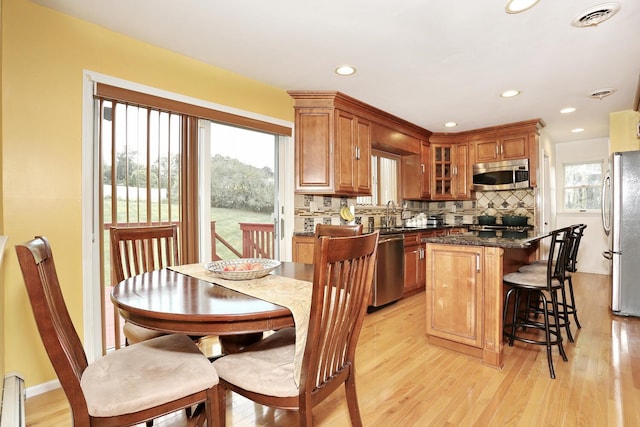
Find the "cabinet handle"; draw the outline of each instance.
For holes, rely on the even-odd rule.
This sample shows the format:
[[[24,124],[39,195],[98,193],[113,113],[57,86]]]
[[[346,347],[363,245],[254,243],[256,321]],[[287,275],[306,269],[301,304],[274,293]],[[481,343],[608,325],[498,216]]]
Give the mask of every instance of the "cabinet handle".
[[[480,272],[480,254],[478,253],[476,253],[476,271],[479,272]]]
[[[500,155],[504,154],[503,153],[503,144],[500,144]]]
[[[496,144],[495,149],[496,157],[499,156],[499,146],[500,145]]]
[[[425,167],[424,163],[421,163],[421,169],[423,176],[425,173]]]
[[[356,160],[360,160],[360,151],[359,147],[355,147],[355,158]]]

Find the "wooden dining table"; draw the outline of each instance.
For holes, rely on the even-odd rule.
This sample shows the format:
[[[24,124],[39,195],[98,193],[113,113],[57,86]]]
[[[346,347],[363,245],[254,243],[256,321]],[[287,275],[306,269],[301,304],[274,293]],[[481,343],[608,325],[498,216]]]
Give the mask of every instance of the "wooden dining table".
[[[293,313],[287,308],[232,290],[220,285],[168,269],[162,269],[131,277],[117,284],[111,292],[111,300],[118,309],[123,318],[137,325],[169,333],[182,333],[192,335],[212,335],[225,336],[249,334],[278,329],[294,325]],[[299,263],[283,262],[271,274],[309,282],[313,281],[313,265]]]

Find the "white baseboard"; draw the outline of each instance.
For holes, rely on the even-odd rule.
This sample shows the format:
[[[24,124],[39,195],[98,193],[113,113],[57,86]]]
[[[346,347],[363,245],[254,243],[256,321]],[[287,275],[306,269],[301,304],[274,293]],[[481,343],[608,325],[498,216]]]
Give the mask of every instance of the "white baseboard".
[[[26,396],[27,398],[45,393],[47,392],[61,387],[58,379],[48,382],[44,383],[33,386],[26,389]]]

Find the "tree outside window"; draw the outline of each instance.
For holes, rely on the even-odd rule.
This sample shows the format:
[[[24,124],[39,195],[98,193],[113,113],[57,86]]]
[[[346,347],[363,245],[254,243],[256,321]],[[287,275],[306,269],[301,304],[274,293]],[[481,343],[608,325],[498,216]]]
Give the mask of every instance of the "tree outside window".
[[[574,211],[595,211],[601,208],[602,162],[589,162],[587,163],[564,164],[564,209]]]

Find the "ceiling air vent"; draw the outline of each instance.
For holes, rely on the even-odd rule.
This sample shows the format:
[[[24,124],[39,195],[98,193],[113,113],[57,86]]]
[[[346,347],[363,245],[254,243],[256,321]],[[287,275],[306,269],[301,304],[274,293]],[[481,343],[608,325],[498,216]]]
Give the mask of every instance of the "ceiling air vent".
[[[596,26],[609,19],[619,11],[620,7],[620,3],[611,2],[602,4],[589,8],[573,19],[572,25],[578,27],[587,27]]]
[[[596,99],[603,99],[603,98],[608,96],[615,92],[615,89],[609,88],[605,88],[607,89],[599,89],[594,91],[589,94],[590,97]]]

